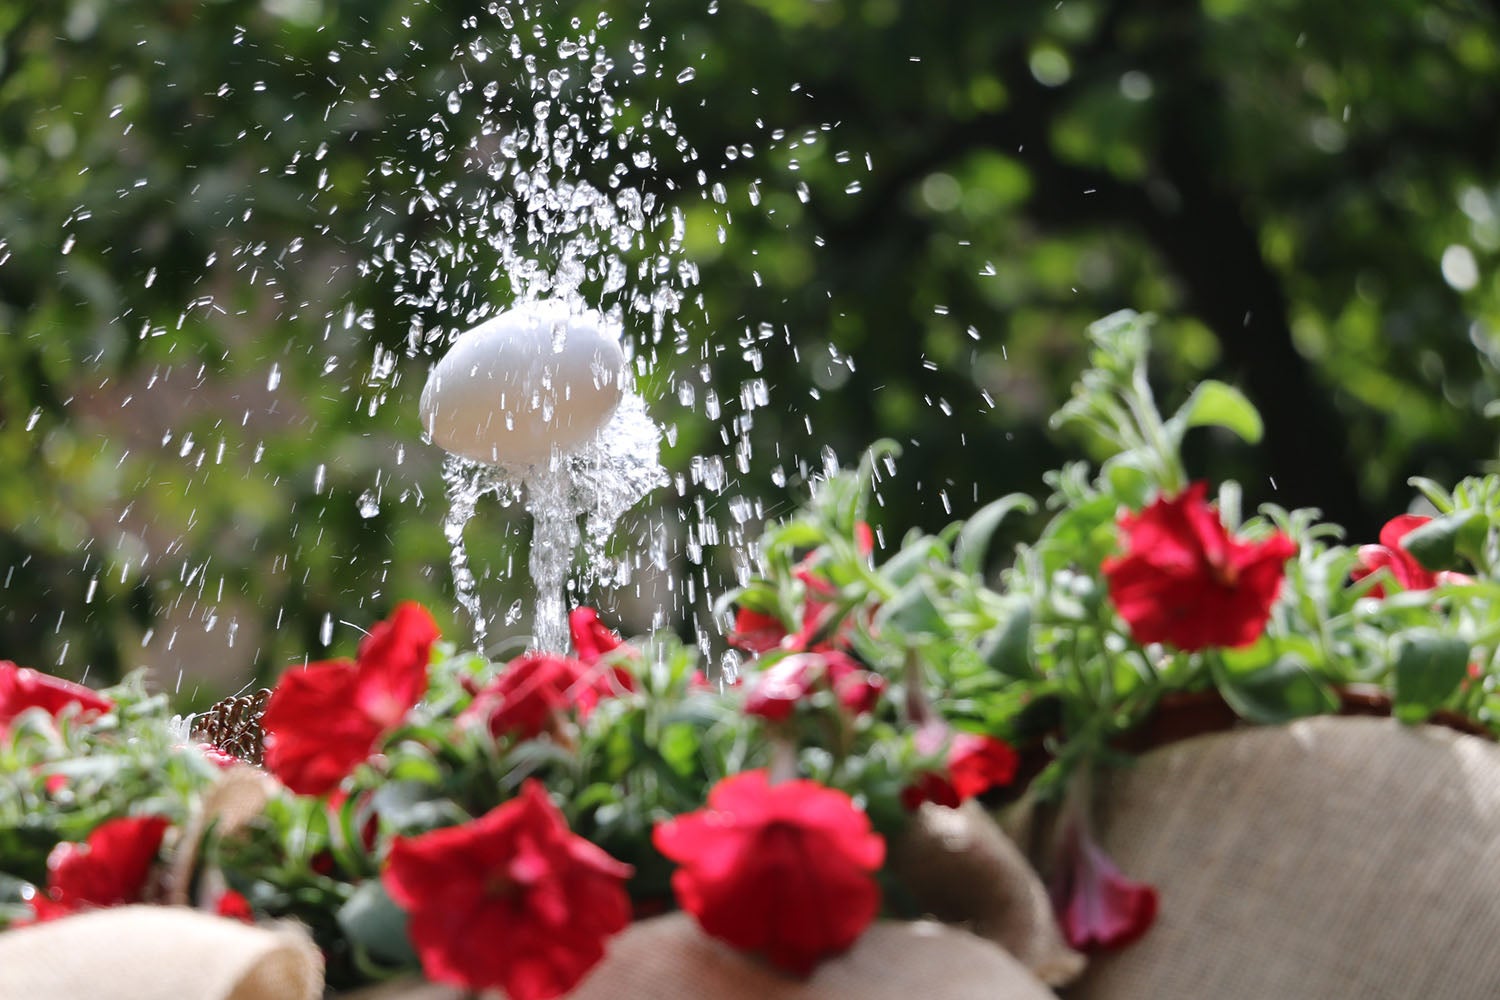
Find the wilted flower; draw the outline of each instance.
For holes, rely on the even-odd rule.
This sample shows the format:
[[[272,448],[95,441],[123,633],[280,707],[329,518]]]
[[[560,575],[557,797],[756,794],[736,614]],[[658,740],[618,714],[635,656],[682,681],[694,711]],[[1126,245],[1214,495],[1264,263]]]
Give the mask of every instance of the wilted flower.
[[[1064,827],[1058,866],[1050,888],[1054,909],[1067,942],[1075,949],[1089,951],[1122,947],[1139,938],[1152,926],[1158,910],[1158,895],[1153,886],[1125,878],[1103,850],[1091,839],[1082,822],[1069,822]]]

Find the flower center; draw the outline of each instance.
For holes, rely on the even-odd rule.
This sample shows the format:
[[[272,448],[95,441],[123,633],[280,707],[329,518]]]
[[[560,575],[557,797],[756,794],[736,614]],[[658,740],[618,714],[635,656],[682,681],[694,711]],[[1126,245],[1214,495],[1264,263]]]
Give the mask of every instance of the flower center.
[[[523,887],[504,869],[499,869],[491,872],[484,880],[484,894],[487,898],[504,901],[510,900],[516,897]]]

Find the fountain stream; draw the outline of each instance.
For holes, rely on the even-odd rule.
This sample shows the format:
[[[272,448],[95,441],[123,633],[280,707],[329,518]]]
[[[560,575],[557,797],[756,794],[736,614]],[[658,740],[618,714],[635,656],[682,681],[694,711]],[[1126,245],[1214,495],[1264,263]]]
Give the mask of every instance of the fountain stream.
[[[621,515],[663,481],[664,473],[657,461],[659,433],[638,396],[623,387],[628,376],[618,326],[598,313],[559,299],[525,301],[461,335],[433,369],[420,401],[423,425],[431,439],[451,453],[444,471],[451,505],[445,524],[459,600],[472,617],[480,648],[488,626],[463,542],[463,531],[481,497],[491,492],[505,505],[521,498],[534,523],[528,567],[536,593],[532,645],[540,650],[566,651],[568,636],[564,590],[575,552],[585,532],[598,553]]]

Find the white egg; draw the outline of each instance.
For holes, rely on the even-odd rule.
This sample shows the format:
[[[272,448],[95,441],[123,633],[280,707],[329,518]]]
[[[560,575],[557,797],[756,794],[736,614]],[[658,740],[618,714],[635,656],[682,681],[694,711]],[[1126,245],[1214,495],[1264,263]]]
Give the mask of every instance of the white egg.
[[[592,438],[612,415],[622,396],[622,384],[626,373],[619,326],[593,310],[575,310],[559,300],[522,303],[463,333],[433,369],[420,399],[421,420],[432,440],[450,452],[481,462],[514,465],[544,462],[552,452],[569,453]]]

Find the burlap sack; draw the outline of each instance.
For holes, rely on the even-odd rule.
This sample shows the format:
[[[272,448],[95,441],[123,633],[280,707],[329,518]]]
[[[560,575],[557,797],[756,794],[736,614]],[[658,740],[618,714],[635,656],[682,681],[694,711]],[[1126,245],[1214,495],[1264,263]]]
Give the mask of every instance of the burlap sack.
[[[1283,727],[1255,728],[1198,738],[1151,752],[1134,767],[1101,778],[1096,816],[1103,844],[1126,875],[1154,883],[1162,895],[1158,924],[1137,943],[1108,957],[1097,957],[1067,997],[1106,1000],[1365,998],[1495,998],[1500,993],[1500,746],[1435,727],[1410,728],[1383,719],[1318,717]]]
[[[957,810],[924,802],[904,834],[890,842],[888,862],[897,877],[929,914],[945,922],[960,924],[1004,949],[1040,980],[1055,987],[1073,981],[1082,971],[1085,958],[1068,947],[1058,928],[1045,887],[1022,852],[976,802],[970,801]]]
[[[1005,952],[969,933],[932,922],[880,922],[872,926],[846,955],[824,962],[809,980],[791,979],[703,934],[688,915],[676,913],[636,923],[611,941],[608,954],[571,995],[571,1000],[918,1000],[1056,1000],[1056,996]],[[352,994],[344,1000],[462,1000],[461,991],[415,983]]]
[[[322,958],[306,934],[296,929],[264,929],[178,907],[140,905],[101,910],[0,933],[0,1000],[261,1000],[313,1000],[322,994]]]

